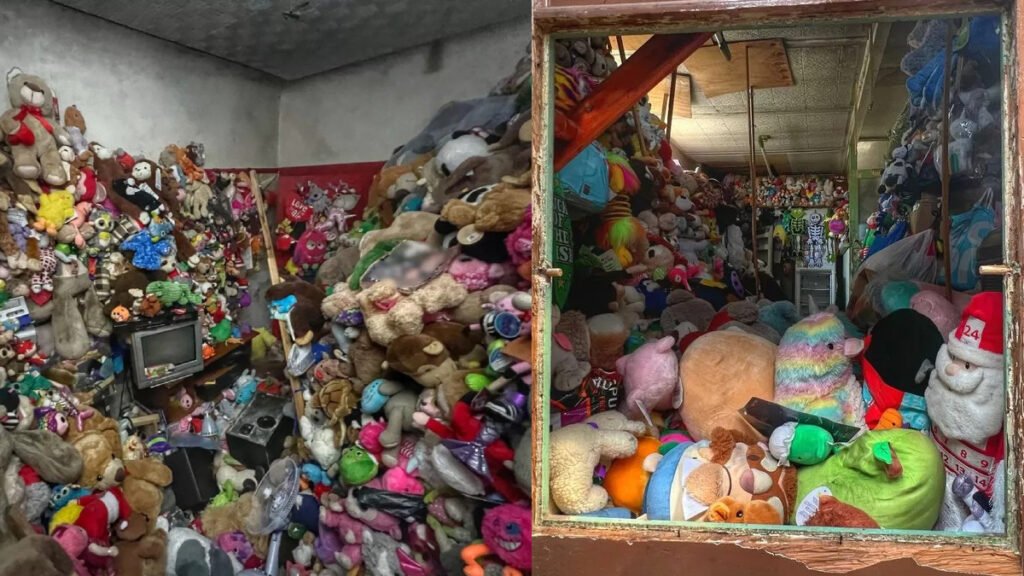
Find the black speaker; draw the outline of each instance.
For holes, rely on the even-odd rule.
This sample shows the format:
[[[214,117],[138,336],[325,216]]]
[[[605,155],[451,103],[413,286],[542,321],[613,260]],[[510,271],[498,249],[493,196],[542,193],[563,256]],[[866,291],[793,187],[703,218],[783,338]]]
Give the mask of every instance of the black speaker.
[[[281,397],[264,394],[257,394],[235,419],[226,434],[229,454],[248,468],[268,470],[271,463],[279,457],[283,449],[286,438],[292,434],[296,420],[285,412],[295,413],[290,397]]]
[[[204,507],[219,491],[215,476],[213,464],[215,452],[199,448],[180,448],[165,457],[164,462],[172,471],[173,475],[172,487],[177,505],[182,509],[196,511]]]

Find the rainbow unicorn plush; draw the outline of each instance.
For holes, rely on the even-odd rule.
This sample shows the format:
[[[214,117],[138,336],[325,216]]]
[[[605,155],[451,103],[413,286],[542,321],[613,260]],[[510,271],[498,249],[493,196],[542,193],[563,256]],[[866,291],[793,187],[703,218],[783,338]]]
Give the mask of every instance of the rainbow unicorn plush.
[[[820,312],[803,319],[786,331],[778,347],[775,369],[775,402],[788,408],[858,427],[864,425],[864,408],[860,384],[854,376],[850,359],[859,355],[863,348],[863,341],[856,338],[846,338],[844,326],[837,316],[828,312]]]

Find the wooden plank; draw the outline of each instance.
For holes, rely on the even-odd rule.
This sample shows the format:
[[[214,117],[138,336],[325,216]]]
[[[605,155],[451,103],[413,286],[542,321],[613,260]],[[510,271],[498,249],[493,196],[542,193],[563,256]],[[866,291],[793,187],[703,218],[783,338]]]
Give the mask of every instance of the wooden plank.
[[[652,38],[580,103],[567,117],[580,128],[573,139],[565,143],[555,152],[554,169],[558,171],[632,107],[645,94],[710,38],[710,33],[658,35]]]
[[[865,120],[873,99],[873,90],[878,80],[878,76],[884,56],[891,27],[890,23],[874,23],[871,28],[857,81],[854,89],[853,106],[847,128],[847,140],[848,144],[847,161],[850,154],[855,154]]]
[[[547,527],[539,530],[535,525],[533,535],[533,576],[561,576],[567,574],[599,574],[613,576],[643,574],[677,576],[697,574],[701,576],[812,576],[826,573],[844,573],[859,576],[943,576],[953,572],[1007,576],[1020,574],[1014,555],[1006,550],[975,549],[969,546],[915,546],[896,543],[854,543],[835,537],[828,541],[819,539],[787,540],[759,535],[741,538],[723,538],[710,545],[711,539],[704,541],[680,541],[632,529],[619,530],[615,536],[567,529],[552,535]]]
[[[692,80],[690,76],[686,74],[678,74],[676,77],[676,85],[674,107],[674,117],[679,118],[693,118],[692,103]]]
[[[686,61],[686,67],[696,84],[708,99],[731,93],[743,92],[747,91],[747,59],[750,58],[750,86],[759,89],[793,86],[794,81],[783,39],[761,40],[729,43],[732,59],[726,60],[720,49],[715,46],[703,47],[694,52]]]
[[[923,16],[950,16],[1002,11],[1008,3],[1002,0],[791,0],[784,2],[776,0],[622,0],[614,1],[592,0],[546,0],[545,4],[534,8],[533,19],[535,30],[546,33],[581,32],[593,35],[669,33],[685,30],[716,30],[812,23],[857,19],[864,20],[912,19]]]
[[[1004,263],[1021,263],[1024,241],[1024,228],[1020,215],[1024,209],[1022,186],[1024,178],[1024,115],[1020,112],[1024,104],[1024,93],[1019,89],[1024,70],[1024,13],[1020,2],[1014,2],[1009,15],[1003,43],[1003,125],[1004,183],[1003,205],[1004,241]],[[1007,352],[1007,455],[1006,459],[1007,481],[1007,533],[1016,536],[1018,553],[1024,549],[1024,475],[1018,473],[1024,460],[1024,360],[1024,315],[1024,278],[1018,265],[1015,271],[1004,280],[1005,305],[1009,311],[1005,332]],[[1020,572],[1024,573],[1024,556]]]
[[[250,177],[259,215],[265,250],[267,254],[267,262],[271,285],[275,285],[281,281],[276,259],[274,253],[274,245],[273,238],[266,212],[266,208],[256,170],[250,171]],[[292,393],[297,419],[304,414],[304,402],[301,385],[297,378],[287,375]],[[292,345],[292,340],[287,325],[282,321],[278,321],[280,330],[285,359],[289,357]]]

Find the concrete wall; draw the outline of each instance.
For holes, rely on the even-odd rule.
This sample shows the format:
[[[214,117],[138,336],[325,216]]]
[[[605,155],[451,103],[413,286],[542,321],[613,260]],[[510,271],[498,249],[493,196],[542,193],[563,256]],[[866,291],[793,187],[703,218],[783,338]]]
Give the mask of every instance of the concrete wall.
[[[58,96],[62,108],[75,103],[87,119],[87,138],[155,158],[167,143],[187,144],[191,139],[205,144],[209,167],[271,167],[277,164],[278,107],[281,83],[270,77],[62,7],[45,0],[0,0],[0,71],[4,76],[14,65],[48,80]],[[0,107],[6,108],[6,93]]]
[[[514,71],[515,65],[527,52],[531,33],[529,18],[479,30],[466,36],[398,53],[288,84],[281,94],[278,152],[278,166],[289,166],[383,160],[388,158],[393,150],[416,135],[442,105],[450,101],[484,96],[499,81]]]

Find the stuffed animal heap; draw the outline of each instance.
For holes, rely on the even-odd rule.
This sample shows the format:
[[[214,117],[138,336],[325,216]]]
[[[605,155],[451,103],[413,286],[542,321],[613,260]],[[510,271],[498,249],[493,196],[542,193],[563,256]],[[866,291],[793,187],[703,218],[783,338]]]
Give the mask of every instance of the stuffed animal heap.
[[[775,402],[789,408],[853,426],[861,426],[864,421],[864,408],[860,386],[853,374],[850,359],[861,352],[864,343],[859,339],[846,338],[843,324],[833,313],[821,312],[808,317],[788,329],[779,344],[775,367]]]
[[[1005,392],[1003,321],[1003,298],[1000,292],[982,292],[973,297],[963,312],[960,323],[939,350],[929,382],[924,394],[931,423],[931,433],[946,465],[946,492],[937,529],[960,531],[971,512],[952,488],[958,474],[965,473],[971,477],[978,491],[989,497],[996,496],[996,484],[1002,482],[1005,447],[1002,427],[1006,411]],[[1004,510],[992,510],[1000,524]]]

